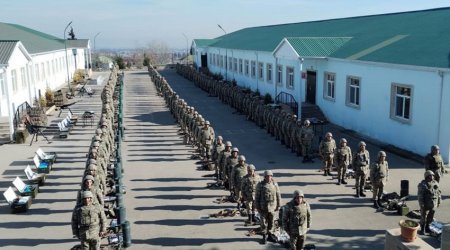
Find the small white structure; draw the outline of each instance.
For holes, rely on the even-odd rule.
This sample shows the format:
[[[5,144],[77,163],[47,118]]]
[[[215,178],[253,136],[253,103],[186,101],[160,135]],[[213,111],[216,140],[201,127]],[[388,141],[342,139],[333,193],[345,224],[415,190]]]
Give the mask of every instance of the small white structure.
[[[308,103],[318,105],[325,114],[330,122],[355,131],[377,140],[423,155],[429,152],[431,145],[439,144],[445,161],[449,161],[450,147],[450,61],[448,47],[450,40],[450,8],[320,21],[259,27],[243,29],[215,39],[194,39],[192,46],[196,67],[207,67],[212,73],[220,73],[228,80],[236,79],[238,85],[257,90],[263,95],[267,93],[274,98],[282,92],[292,95],[298,103]]]

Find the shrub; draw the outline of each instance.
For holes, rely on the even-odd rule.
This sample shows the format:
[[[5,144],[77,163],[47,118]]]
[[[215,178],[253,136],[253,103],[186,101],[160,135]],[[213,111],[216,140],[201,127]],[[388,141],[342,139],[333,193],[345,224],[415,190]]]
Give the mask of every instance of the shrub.
[[[45,95],[46,103],[49,104],[53,104],[54,102],[54,94],[52,90],[48,87],[46,89]]]
[[[273,103],[273,101],[271,95],[268,93],[266,93],[264,97],[264,103],[267,104]]]

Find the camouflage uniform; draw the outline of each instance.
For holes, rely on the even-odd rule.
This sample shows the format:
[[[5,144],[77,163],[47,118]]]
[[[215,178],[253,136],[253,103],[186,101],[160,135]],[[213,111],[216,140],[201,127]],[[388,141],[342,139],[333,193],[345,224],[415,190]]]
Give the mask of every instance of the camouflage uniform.
[[[365,197],[364,190],[367,177],[367,176],[369,172],[370,161],[370,157],[369,153],[365,148],[365,143],[361,141],[359,144],[360,148],[355,154],[354,156],[353,163],[353,168],[355,172],[355,180],[356,196],[358,197],[360,196]]]
[[[214,144],[212,155],[212,160],[214,163],[214,167],[215,173],[217,180],[219,177],[219,157],[221,154],[225,149],[225,144],[222,142],[223,140],[222,136],[218,136]]]
[[[306,120],[303,127],[301,128],[300,135],[301,139],[300,139],[302,147],[303,162],[305,162],[312,161],[311,152],[312,143],[314,136],[314,131],[311,125],[310,124],[309,120]]]
[[[294,199],[287,203],[283,208],[282,225],[283,229],[287,232],[290,238],[290,243],[291,249],[296,250],[300,250],[304,248],[304,243],[306,239],[306,234],[310,227],[311,223],[311,210],[308,202],[304,200],[303,192],[297,189],[294,193]],[[301,201],[297,200],[299,196],[302,197]]]
[[[86,202],[83,206],[75,208],[72,215],[72,232],[77,238],[81,240],[81,245],[82,249],[100,249],[100,245],[101,241],[100,234],[106,232],[106,217],[104,213],[102,208],[99,208],[99,206],[95,205],[91,202]],[[83,194],[83,198],[92,198],[93,194],[89,191],[85,191]]]
[[[247,173],[247,169],[248,165],[245,162],[245,158],[242,154],[238,158],[238,164],[235,165],[232,169],[230,181],[230,185],[232,190],[234,190],[234,198],[237,202],[237,208],[240,209],[240,206],[242,201],[241,188],[242,181],[244,177]]]
[[[420,222],[421,226],[422,233],[429,233],[430,231],[429,225],[433,222],[435,211],[439,206],[441,201],[441,192],[439,188],[439,183],[434,180],[434,174],[431,170],[427,170],[424,175],[425,175],[425,179],[419,183],[418,188],[418,200],[420,208],[421,214]]]
[[[333,164],[334,153],[336,148],[336,144],[334,139],[332,137],[332,133],[328,132],[325,139],[321,141],[319,148],[319,153],[322,158],[324,166],[323,165],[324,171],[324,176],[331,175],[330,171]]]
[[[433,145],[431,148],[431,153],[427,154],[427,155],[424,160],[424,162],[425,170],[429,170],[433,171],[435,177],[434,177],[437,182],[440,182],[440,179],[443,175],[445,171],[444,168],[444,163],[441,155],[439,151],[440,150],[438,145]]]
[[[335,156],[335,160],[337,167],[338,176],[337,183],[338,185],[343,184],[348,184],[345,180],[347,169],[347,168],[351,163],[352,159],[352,155],[351,148],[346,144],[347,140],[343,137],[340,142],[340,146],[336,149]]]
[[[388,162],[386,160],[386,154],[383,150],[378,153],[378,161],[373,163],[371,166],[370,171],[370,178],[372,185],[373,197],[374,203],[374,207],[377,208],[381,205],[381,197],[383,193],[384,186],[385,186],[388,180],[388,176],[389,172]]]
[[[247,169],[248,171],[247,175],[242,179],[241,186],[242,198],[245,204],[248,216],[248,222],[249,224],[253,224],[256,220],[255,219],[255,202],[256,188],[257,184],[261,181],[260,177],[255,171],[255,167],[253,164],[249,164]]]
[[[280,191],[278,185],[272,178],[273,175],[271,170],[266,170],[264,180],[257,184],[255,198],[255,206],[260,214],[261,220],[261,229],[263,236],[263,242],[266,244],[267,234],[273,230],[273,224],[276,216],[276,212],[279,210],[281,201]]]

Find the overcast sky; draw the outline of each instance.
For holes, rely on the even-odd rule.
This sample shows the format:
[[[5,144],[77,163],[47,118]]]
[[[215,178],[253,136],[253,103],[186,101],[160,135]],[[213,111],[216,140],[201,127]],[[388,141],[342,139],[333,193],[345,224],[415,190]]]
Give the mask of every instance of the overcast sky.
[[[189,45],[194,38],[213,38],[224,34],[218,27],[219,23],[228,33],[248,27],[349,17],[436,8],[450,6],[450,0],[307,0],[70,0],[15,0],[1,2],[0,13],[0,22],[12,23],[21,25],[62,38],[65,26],[71,21],[76,37],[94,40],[94,36],[100,32],[95,40],[97,49],[104,48],[133,48],[148,47],[151,42],[165,43],[172,48],[186,48],[186,35]]]

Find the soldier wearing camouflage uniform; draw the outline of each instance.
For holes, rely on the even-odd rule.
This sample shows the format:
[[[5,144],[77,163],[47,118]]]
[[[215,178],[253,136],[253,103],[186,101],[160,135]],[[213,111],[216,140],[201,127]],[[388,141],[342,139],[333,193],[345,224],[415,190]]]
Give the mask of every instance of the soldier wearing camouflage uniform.
[[[382,206],[381,201],[381,197],[383,193],[384,187],[386,184],[388,180],[389,170],[388,163],[386,159],[386,154],[383,150],[378,152],[378,157],[377,161],[372,164],[370,170],[370,178],[372,185],[373,196],[372,200],[374,201],[374,208],[378,208]]]
[[[225,178],[226,165],[228,157],[231,156],[231,151],[232,143],[229,141],[228,140],[225,144],[225,149],[220,153],[218,163],[219,161],[219,178],[217,178],[221,181],[224,182]],[[225,183],[221,183],[223,184]]]
[[[92,204],[100,206],[102,209],[104,204],[104,199],[103,195],[100,190],[96,189],[94,184],[95,180],[93,176],[87,174],[84,178],[82,185],[82,189],[78,192],[77,198],[76,207],[80,207],[83,205],[83,201],[82,196],[84,191],[90,191],[93,195],[92,200]]]
[[[330,132],[329,131],[326,135],[325,139],[320,143],[319,149],[319,153],[322,159],[323,163],[324,176],[331,175],[330,171],[333,164],[334,154],[336,148],[336,144]]]
[[[244,155],[239,155],[238,160],[238,164],[235,165],[232,169],[230,181],[230,185],[232,190],[234,190],[234,198],[237,202],[237,209],[239,210],[241,206],[242,200],[241,189],[242,181],[244,177],[247,173],[247,166],[249,166],[245,163],[246,159]]]
[[[312,143],[314,136],[314,132],[313,128],[310,124],[310,120],[305,120],[304,125],[301,129],[300,133],[301,137],[302,152],[303,158],[303,163],[310,162],[314,162],[312,161],[311,152]]]
[[[284,230],[288,233],[290,240],[290,245],[292,250],[300,250],[304,248],[304,243],[306,240],[306,235],[310,228],[311,224],[311,211],[309,203],[304,199],[304,195],[303,191],[299,190],[295,190],[293,199],[289,202],[283,207],[282,224]]]
[[[435,180],[440,183],[440,179],[443,175],[445,171],[444,168],[444,164],[443,159],[440,153],[440,149],[438,145],[433,145],[431,148],[431,152],[425,157],[424,162],[425,170],[429,170],[433,171]]]
[[[366,149],[366,144],[363,140],[359,144],[359,150],[355,153],[353,161],[353,168],[355,172],[355,179],[356,197],[366,197],[365,192],[365,186],[368,173],[369,175],[370,157],[369,153]]]
[[[338,171],[337,178],[337,183],[338,185],[343,184],[348,184],[345,180],[346,176],[347,168],[351,163],[352,159],[352,155],[351,148],[347,145],[347,141],[344,137],[340,140],[340,144],[338,148],[336,148],[335,156],[335,160],[337,167],[337,173]]]
[[[256,188],[257,184],[261,181],[260,176],[256,173],[256,169],[254,165],[253,164],[249,164],[247,168],[247,174],[243,179],[241,185],[242,199],[245,205],[247,212],[248,216],[248,220],[245,225],[252,225],[256,222],[255,213],[255,202]]]
[[[281,197],[279,188],[277,183],[273,179],[273,172],[267,169],[264,173],[264,180],[257,184],[255,198],[255,206],[260,215],[261,219],[261,231],[263,236],[262,243],[265,244],[267,243],[267,234],[272,232],[277,211],[280,209],[281,201]]]
[[[223,142],[223,138],[222,136],[218,136],[214,144],[212,152],[212,160],[214,164],[215,176],[217,180],[219,177],[219,157],[223,150],[224,152],[225,148],[225,144]]]
[[[420,220],[421,230],[422,234],[426,233],[430,233],[430,224],[433,222],[436,209],[440,206],[441,200],[441,191],[439,188],[439,183],[433,179],[435,176],[433,171],[427,170],[424,175],[424,180],[419,183],[418,188],[418,200],[420,208],[421,216]]]
[[[101,237],[106,234],[106,217],[103,211],[103,208],[100,208],[92,203],[93,196],[92,192],[88,191],[83,191],[83,206],[75,208],[72,215],[72,232],[74,236],[81,240],[81,245],[82,249],[100,249]]]
[[[226,188],[230,191],[232,196],[234,191],[231,186],[230,180],[233,167],[238,164],[238,159],[239,149],[236,147],[234,147],[231,152],[231,155],[227,157],[224,172],[224,184]]]
[[[209,121],[205,121],[204,126],[201,131],[201,154],[204,158],[203,160],[208,162],[209,164],[209,158],[210,160],[212,146],[214,142],[215,137],[215,133],[213,128],[210,126],[210,122]]]

